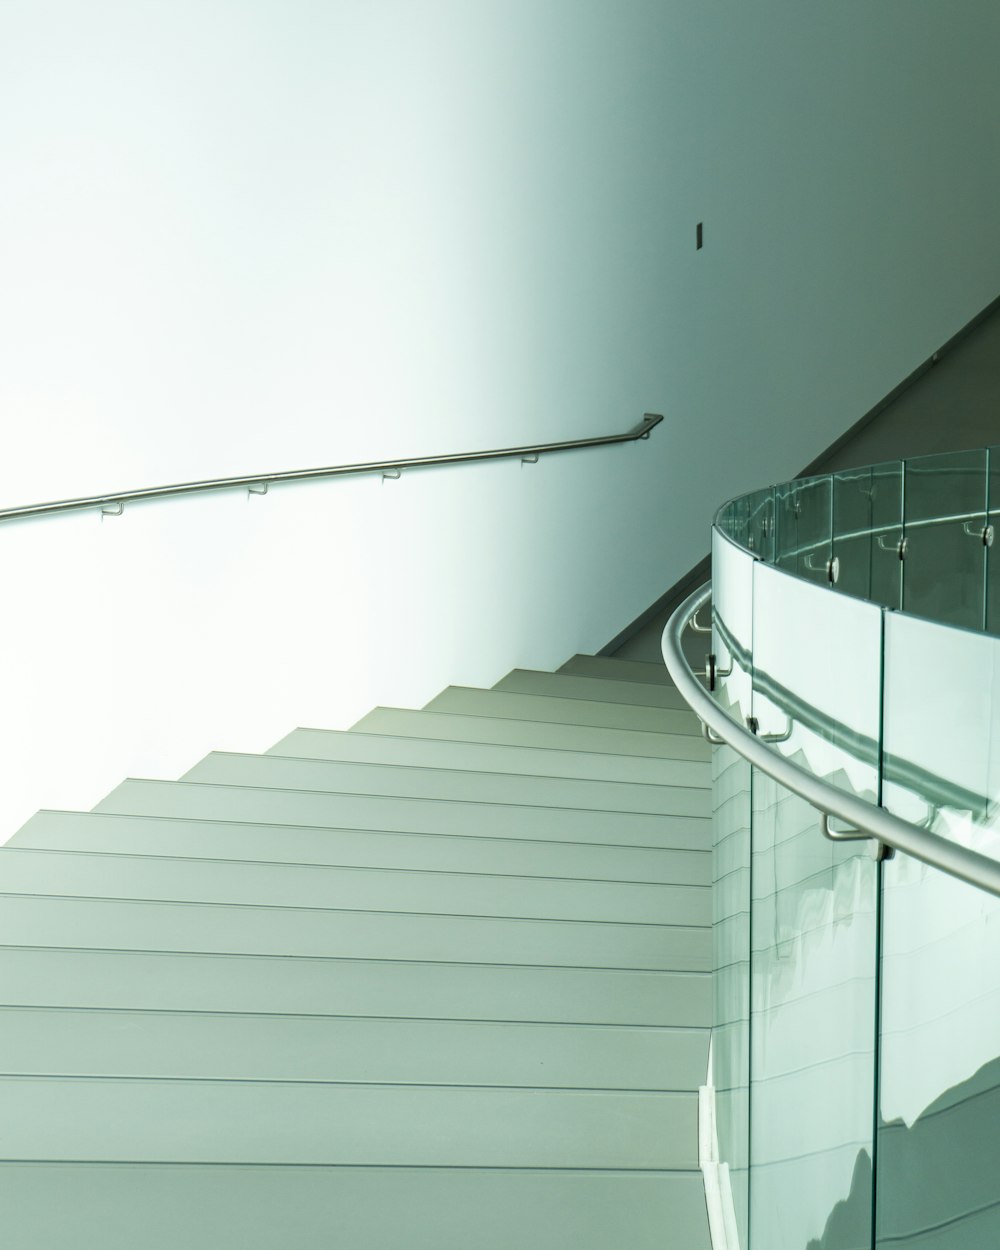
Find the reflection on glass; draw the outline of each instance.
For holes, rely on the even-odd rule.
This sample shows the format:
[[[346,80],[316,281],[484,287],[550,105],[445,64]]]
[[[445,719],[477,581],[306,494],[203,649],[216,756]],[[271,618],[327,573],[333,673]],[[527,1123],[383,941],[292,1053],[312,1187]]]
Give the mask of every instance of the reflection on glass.
[[[877,870],[869,843],[833,843],[821,837],[816,809],[757,772],[753,779],[751,1023],[752,1128],[751,1218],[753,1245],[776,1250],[800,1250],[813,1240],[828,1250],[869,1246],[874,1075],[875,929]],[[758,564],[753,569],[753,714],[760,734],[770,737],[779,751],[836,786],[873,798],[877,796],[881,660],[881,610]]]
[[[903,463],[896,461],[872,466],[872,531],[871,600],[890,608],[898,608],[902,602],[903,554]]]
[[[889,1250],[984,1250],[1000,1245],[1000,1206],[997,1176],[997,1137],[1000,1120],[1000,899],[899,854],[884,866],[881,1043],[878,1148],[877,1246]]]
[[[987,523],[991,528],[986,535],[986,610],[985,629],[994,634],[1000,634],[1000,541],[1000,487],[1000,447],[992,447],[987,450],[987,504],[988,508]]]
[[[837,588],[840,592],[896,608],[900,603],[902,568],[900,545],[902,534],[902,466],[899,461],[836,473],[833,480],[833,553],[837,560]]]
[[[832,479],[828,476],[798,480],[776,488],[774,497],[775,523],[774,561],[778,566],[807,580],[829,584],[829,564],[832,554]]]
[[[1000,640],[984,634],[949,628],[894,612],[886,616],[885,633],[883,803],[906,820],[1000,858],[1000,832],[995,800],[1000,792]]]
[[[721,1196],[724,1204],[732,1203],[731,1214],[743,1245],[747,1246],[749,1139],[749,983],[750,767],[732,748],[717,747],[713,749],[714,848],[713,861],[713,913],[715,1021],[712,1038],[712,1082],[715,1094]],[[716,531],[713,535],[713,597],[712,652],[715,658],[715,698],[740,725],[752,711],[751,659],[753,648],[753,578],[756,559]],[[755,512],[758,526],[768,507],[766,500]]]
[[[867,467],[838,473],[833,476],[833,553],[837,561],[837,575],[836,588],[839,592],[866,599],[871,597],[872,567],[872,520],[873,498],[872,469]]]
[[[753,711],[761,734],[771,737],[779,751],[835,785],[873,799],[877,797],[881,664],[881,611],[876,606],[831,593],[829,589],[792,579],[771,567],[758,563],[754,569],[753,604]]]
[[[749,1141],[749,1020],[750,900],[750,765],[731,748],[719,745],[713,749],[713,843],[714,1026],[712,1036],[711,1082],[714,1087],[717,1158],[728,1170],[719,1177],[723,1203],[731,1201],[741,1247],[747,1245]]]
[[[756,1250],[864,1250],[871,1245],[871,1175],[874,1080],[875,917],[877,867],[868,843],[831,843],[819,834],[816,810],[757,771],[753,774],[751,1018],[751,1074],[752,1078],[750,1244]]]
[[[774,509],[774,488],[767,488],[747,496],[747,547],[764,560],[773,562],[775,532]]]
[[[712,653],[715,657],[716,674],[715,695],[718,702],[742,724],[751,711],[751,684],[750,671],[753,648],[752,614],[753,610],[753,573],[756,562],[752,556],[724,537],[716,530],[713,534],[713,614]]]
[[[904,565],[902,607],[907,611],[939,621],[982,630],[985,614],[986,451],[973,451],[919,458],[905,463],[904,506],[906,548]]]
[[[1000,905],[999,899],[899,854],[884,869],[882,1048],[879,1108],[878,1244],[934,1250],[969,1250],[1000,1244],[1000,1204],[997,1200],[996,1147],[1000,1099]],[[1000,792],[1000,639],[894,614],[887,617],[884,704],[884,803],[898,815],[993,857],[1000,855],[996,798]]]
[[[738,546],[746,548],[748,536],[748,513],[746,497],[742,496],[728,502],[718,512],[715,524],[717,530],[730,539]]]

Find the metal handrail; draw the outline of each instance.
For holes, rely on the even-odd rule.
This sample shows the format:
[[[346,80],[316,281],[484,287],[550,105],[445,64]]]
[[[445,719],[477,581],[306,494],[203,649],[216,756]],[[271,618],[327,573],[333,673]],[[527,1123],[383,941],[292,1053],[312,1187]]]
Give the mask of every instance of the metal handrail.
[[[119,512],[126,502],[154,499],[235,488],[257,489],[255,493],[264,493],[270,484],[384,472],[398,477],[401,470],[521,457],[537,457],[543,454],[625,443],[648,438],[650,433],[664,418],[661,414],[646,413],[640,423],[625,433],[506,448],[428,456],[210,479],[0,509],[0,521],[13,520],[90,508],[103,508],[119,505]]]
[[[712,596],[711,582],[694,591],[673,613],[662,634],[662,650],[666,666],[679,692],[702,722],[709,740],[725,743],[767,775],[818,809],[826,836],[842,841],[845,835],[829,829],[830,816],[853,826],[847,837],[867,837],[902,852],[970,884],[1000,897],[1000,862],[911,823],[855,795],[842,791],[773,750],[760,738],[730,718],[705,689],[687,661],[682,646],[682,637],[691,619]]]

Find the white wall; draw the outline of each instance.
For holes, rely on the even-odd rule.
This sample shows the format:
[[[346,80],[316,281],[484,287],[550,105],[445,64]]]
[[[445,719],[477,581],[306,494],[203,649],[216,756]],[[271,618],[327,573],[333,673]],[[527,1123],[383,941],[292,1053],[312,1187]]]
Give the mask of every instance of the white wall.
[[[43,688],[49,713],[32,731],[51,756],[20,804],[94,801],[96,783],[57,781],[80,768],[89,707],[105,693],[110,726],[143,719],[142,733],[103,727],[91,759],[110,780],[129,770],[176,772],[204,745],[264,745],[307,716],[344,725],[376,701],[420,701],[448,682],[490,682],[516,663],[548,665],[607,641],[704,553],[712,509],[727,495],[793,474],[1000,291],[1000,237],[997,233],[1000,9],[993,0],[850,0],[836,4],[561,0],[90,0],[7,0],[0,8],[0,401],[6,432],[0,484],[2,504],[202,476],[571,437],[631,426],[648,409],[668,415],[649,443],[539,463],[436,472],[400,482],[310,487],[301,501],[188,502],[108,521],[51,521],[43,540],[14,525],[0,538],[7,662],[23,693],[7,700],[9,726],[31,722]],[[203,659],[197,631],[169,625],[197,564],[200,588],[219,583],[202,605],[259,656],[257,681],[288,630],[295,659],[277,701],[220,708],[217,685],[230,647]],[[151,656],[169,654],[183,678],[185,716],[172,715],[127,677]],[[85,574],[113,545],[162,609],[137,618],[122,610],[129,586]],[[301,565],[328,587],[320,655],[295,645],[296,621],[321,604],[289,570]],[[116,623],[115,646],[87,668],[99,635],[92,622]],[[705,250],[694,252],[696,221],[705,221]],[[232,605],[241,576],[254,600]],[[247,674],[231,660],[228,692]],[[30,623],[44,616],[45,653]],[[46,727],[60,717],[61,748]]]

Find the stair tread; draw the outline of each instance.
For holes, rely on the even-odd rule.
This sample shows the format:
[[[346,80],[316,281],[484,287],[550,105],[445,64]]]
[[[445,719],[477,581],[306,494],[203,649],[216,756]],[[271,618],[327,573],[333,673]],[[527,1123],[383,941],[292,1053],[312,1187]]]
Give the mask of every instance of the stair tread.
[[[566,968],[331,957],[305,958],[273,954],[217,954],[88,948],[73,934],[74,946],[0,945],[0,975],[9,1004],[148,1010],[474,1020],[605,1025],[708,1026],[711,1022],[711,977],[707,972]]]
[[[564,777],[665,785],[711,786],[711,762],[707,759],[668,759],[567,750],[556,747],[523,746],[501,743],[465,741],[455,738],[436,738],[303,727],[292,731],[264,753],[270,755],[406,765],[535,776]]]
[[[703,925],[638,924],[382,911],[345,911],[276,906],[13,894],[0,892],[0,945],[86,946],[100,948],[315,957],[552,966],[704,971],[709,967],[711,940],[707,908]]]
[[[451,686],[430,701],[423,710],[430,711],[438,710],[521,720],[536,720],[554,723],[695,736],[701,733],[697,718],[690,709],[661,708],[546,695],[523,694],[497,690],[482,690],[470,687]]]
[[[710,845],[711,819],[707,816],[609,812],[467,801],[342,794],[191,782],[172,782],[135,778],[126,780],[93,808],[98,811],[330,827],[389,828],[399,831],[446,832],[471,836],[506,835],[544,840],[704,849]]]
[[[711,815],[710,791],[703,787],[675,786],[481,772],[411,765],[330,761],[228,752],[212,752],[181,776],[186,781],[389,796],[510,803],[621,812],[652,812],[664,814]]]
[[[0,884],[5,895],[28,894],[211,903],[329,910],[341,912],[368,911],[433,915],[522,918],[646,924],[705,924],[709,918],[709,885],[632,883],[458,873],[331,867],[268,862],[175,858],[109,853],[85,853],[0,847]]]
[[[0,1006],[0,1073],[26,1075],[101,1076],[251,1080],[308,1080],[347,1083],[519,1086],[528,1088],[660,1089],[667,1070],[677,1089],[695,1088],[704,1077],[707,1063],[708,1029],[602,1027],[556,1024],[241,1014],[13,1007]]]
[[[707,884],[710,876],[711,851],[605,846],[568,841],[552,843],[513,838],[321,828],[201,820],[179,817],[43,811],[36,814],[10,841],[7,847],[170,856],[413,871],[569,877],[583,880]]]
[[[588,725],[550,722],[434,710],[378,707],[361,719],[353,728],[370,733],[385,731],[398,735],[412,734],[439,739],[453,736],[461,740],[598,752],[613,755],[692,760],[707,762],[711,760],[711,747],[701,736]]]
[[[494,685],[491,690],[540,695],[641,706],[688,710],[688,704],[675,687],[656,683],[616,680],[579,674],[556,673],[516,668]]]
[[[0,1192],[9,1244],[49,1250],[65,1247],[66,1211],[71,1210],[78,1228],[100,1228],[102,1250],[135,1250],[135,1228],[142,1228],[142,1250],[176,1250],[176,1246],[239,1246],[243,1250],[272,1250],[279,1245],[314,1246],[341,1245],[365,1249],[408,1246],[418,1250],[470,1250],[470,1227],[475,1229],[475,1250],[508,1250],[515,1246],[544,1246],[554,1250],[604,1250],[619,1243],[633,1250],[701,1250],[709,1246],[704,1194],[700,1173],[671,1171],[633,1172],[617,1170],[542,1171],[512,1168],[252,1167],[60,1164],[36,1165],[0,1164]],[[61,1201],[51,1201],[56,1186]]]
[[[575,673],[588,676],[607,677],[612,680],[627,680],[665,685],[674,685],[664,664],[622,659],[615,656],[597,656],[576,654],[559,667],[558,672]]]
[[[168,1162],[328,1164],[366,1162],[386,1165],[663,1168],[696,1168],[696,1093],[494,1089],[479,1087],[336,1085],[316,1083],[0,1077],[5,1110],[5,1153],[8,1158],[90,1161],[133,1159]]]
[[[492,692],[450,687],[424,710],[375,709],[351,731],[294,730],[264,754],[213,751],[176,782],[130,777],[87,813],[38,812],[0,852],[0,1079],[8,1125],[0,1181],[6,1227],[38,1227],[21,1202],[41,1169],[56,1168],[84,1205],[163,1204],[170,1244],[202,1244],[215,1219],[222,1241],[261,1192],[271,1197],[237,1239],[252,1250],[281,1241],[292,1209],[298,1240],[372,1246],[406,1244],[414,1217],[435,1231],[434,1250],[464,1249],[475,1226],[477,1250],[538,1243],[552,1250],[600,1250],[624,1237],[635,1250],[707,1247],[707,1223],[697,1149],[698,1084],[704,1079],[712,1014],[711,752],[662,669],[598,657],[573,657],[558,675],[515,669]],[[367,1202],[328,1205],[329,1184],[348,1176],[371,1189]],[[204,1171],[214,1175],[193,1233],[180,1229]],[[24,1186],[17,1159],[34,1161]],[[223,1188],[241,1212],[227,1215]]]

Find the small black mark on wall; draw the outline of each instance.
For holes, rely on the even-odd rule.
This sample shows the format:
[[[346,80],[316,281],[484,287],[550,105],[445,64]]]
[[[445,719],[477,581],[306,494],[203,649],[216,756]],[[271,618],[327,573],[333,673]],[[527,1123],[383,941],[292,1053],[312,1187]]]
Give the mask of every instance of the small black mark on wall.
[[[703,246],[703,223],[699,222],[696,227],[696,250],[701,250]]]

